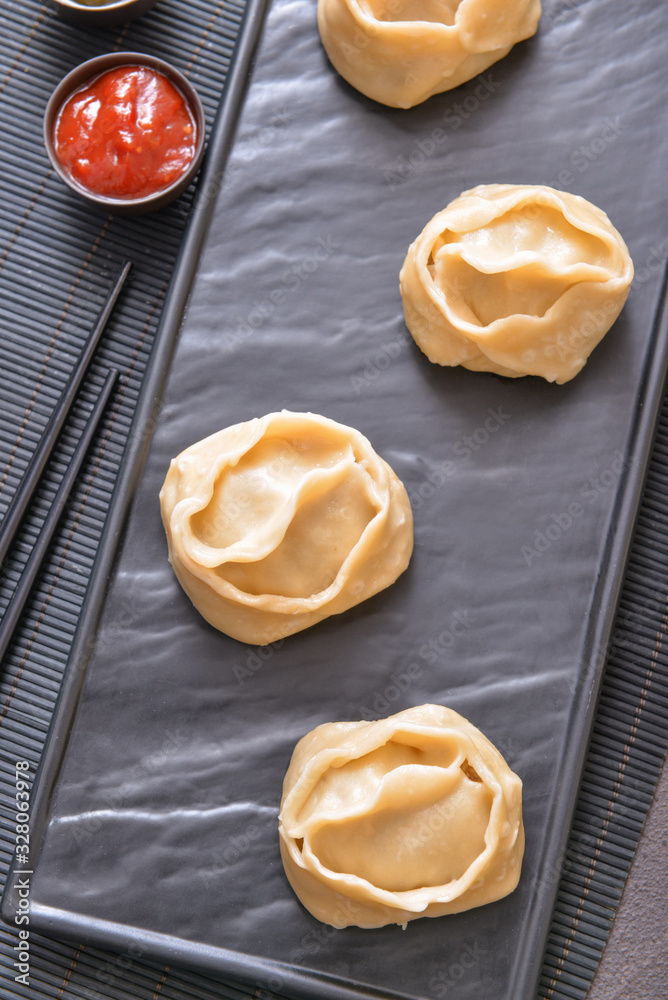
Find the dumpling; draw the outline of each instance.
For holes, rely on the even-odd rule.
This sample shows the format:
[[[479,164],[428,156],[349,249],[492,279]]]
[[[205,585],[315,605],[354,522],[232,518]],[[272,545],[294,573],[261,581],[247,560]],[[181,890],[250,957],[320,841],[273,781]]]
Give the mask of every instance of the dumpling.
[[[475,76],[506,55],[514,44],[535,34],[541,12],[540,0],[318,0],[318,23],[321,40],[331,62],[340,75],[361,93],[385,105],[402,108],[413,107],[435,94],[452,89]]]
[[[626,244],[603,211],[579,196],[539,185],[482,185],[462,194],[431,219],[408,251],[399,278],[406,324],[415,341],[432,362],[511,376],[536,375],[561,384],[575,377],[619,314],[627,298],[634,271]]]
[[[368,928],[455,913],[497,900],[513,891],[519,879],[524,847],[522,812],[522,782],[487,738],[461,715],[441,705],[422,705],[378,721],[328,723],[317,727],[297,743],[284,780],[279,825],[280,849],[286,875],[301,903],[318,919],[339,928],[351,925]]]
[[[246,643],[266,644],[306,628],[331,615],[343,612],[392,584],[408,565],[413,545],[413,518],[406,490],[389,465],[376,454],[368,440],[356,430],[319,415],[283,411],[231,426],[189,447],[172,461],[159,497],[172,567],[188,596],[204,618],[221,631]]]

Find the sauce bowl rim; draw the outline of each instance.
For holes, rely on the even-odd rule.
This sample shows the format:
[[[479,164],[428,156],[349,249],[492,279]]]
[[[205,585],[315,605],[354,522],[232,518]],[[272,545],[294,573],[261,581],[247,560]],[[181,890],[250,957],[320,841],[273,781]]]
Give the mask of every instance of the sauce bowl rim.
[[[135,51],[120,51],[98,55],[75,66],[63,77],[53,90],[45,108],[43,120],[43,136],[47,154],[54,170],[69,188],[93,204],[122,212],[142,208],[147,211],[161,206],[179,195],[187,186],[199,168],[203,156],[206,138],[206,122],[202,102],[194,86],[179,69],[159,57]],[[74,179],[62,165],[56,155],[54,129],[59,113],[72,94],[107,71],[124,66],[143,66],[161,73],[175,84],[189,107],[196,124],[197,134],[194,156],[181,175],[169,185],[149,194],[136,197],[117,197],[95,193]],[[120,0],[124,5],[135,0]]]

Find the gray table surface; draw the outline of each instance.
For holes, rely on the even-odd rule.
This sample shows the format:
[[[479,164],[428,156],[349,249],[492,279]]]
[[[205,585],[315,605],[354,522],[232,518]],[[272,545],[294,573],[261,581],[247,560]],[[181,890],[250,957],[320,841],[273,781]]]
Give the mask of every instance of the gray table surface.
[[[588,996],[588,1000],[647,1000],[668,997],[668,842],[668,766],[665,765],[650,809],[609,939]]]

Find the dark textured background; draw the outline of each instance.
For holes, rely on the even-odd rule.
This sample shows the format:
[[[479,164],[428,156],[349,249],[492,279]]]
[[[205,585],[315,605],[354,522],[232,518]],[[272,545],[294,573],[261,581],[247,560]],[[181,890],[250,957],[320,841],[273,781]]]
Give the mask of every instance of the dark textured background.
[[[39,135],[40,114],[34,108],[71,64],[116,44],[157,52],[187,69],[207,102],[210,117],[217,102],[236,21],[233,8],[212,4],[188,4],[190,32],[183,32],[183,5],[164,0],[154,12],[132,26],[129,34],[87,36],[63,27],[39,4],[5,4],[11,31],[2,106],[9,126],[20,109],[30,128],[21,154],[9,144],[3,181],[8,187],[2,210],[7,231],[3,274],[3,453],[8,467],[1,498],[9,497],[76,350],[102,299],[110,275],[129,247],[138,265],[114,321],[105,355],[124,370],[123,394],[74,502],[72,510],[4,672],[3,753],[10,796],[5,799],[4,830],[11,845],[12,827],[10,769],[18,756],[36,762],[59,681],[112,484],[182,230],[188,199],[158,218],[122,223],[94,216],[66,193],[49,174]],[[544,995],[581,995],[591,975],[613,911],[664,749],[665,661],[663,652],[665,593],[665,521],[662,503],[663,439],[659,439],[609,660],[607,680],[570,850],[565,860],[566,874],[545,970]],[[140,968],[137,957],[108,958],[94,951],[37,941],[34,970],[35,995],[68,995],[119,996],[124,988],[168,995],[226,995],[222,989],[178,973]],[[62,467],[56,459],[42,497],[10,563],[2,595],[4,600],[21,566]],[[571,23],[576,34],[579,14],[573,4],[554,12],[549,27]],[[64,461],[91,399],[85,396],[59,459]],[[660,227],[653,257],[648,243],[646,266],[656,289],[655,260],[661,258]],[[654,4],[637,4],[645,34],[651,35]],[[20,160],[23,170],[12,195],[6,166]],[[7,966],[11,967],[11,934],[3,927]]]

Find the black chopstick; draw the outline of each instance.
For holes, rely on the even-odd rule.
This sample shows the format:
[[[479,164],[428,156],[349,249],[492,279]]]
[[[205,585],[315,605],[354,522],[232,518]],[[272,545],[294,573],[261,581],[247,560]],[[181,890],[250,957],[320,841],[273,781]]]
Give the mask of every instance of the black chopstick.
[[[131,262],[125,261],[103,307],[92,332],[52,414],[35,452],[30,460],[15,494],[10,503],[0,525],[0,566],[4,562],[56,442],[74,402],[76,396],[131,267]]]
[[[0,623],[0,663],[4,657],[20,618],[27,599],[33,587],[60,520],[67,506],[69,498],[91,444],[95,436],[117,380],[119,371],[111,370],[107,376],[76,447],[70,463],[62,479],[51,507],[4,615]]]

